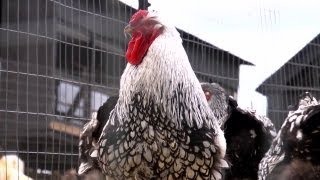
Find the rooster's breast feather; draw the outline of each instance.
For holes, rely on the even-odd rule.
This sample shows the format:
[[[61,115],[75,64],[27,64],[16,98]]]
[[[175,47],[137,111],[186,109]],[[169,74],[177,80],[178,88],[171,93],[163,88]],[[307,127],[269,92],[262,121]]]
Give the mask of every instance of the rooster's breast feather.
[[[204,177],[214,172],[218,175],[218,167],[214,167],[214,164],[225,165],[223,161],[220,157],[221,150],[216,143],[217,135],[216,129],[211,128],[205,125],[200,128],[195,126],[191,127],[183,119],[180,128],[172,121],[160,106],[151,101],[144,104],[144,97],[141,93],[137,93],[132,99],[132,103],[127,106],[129,111],[127,116],[123,116],[122,122],[118,121],[120,109],[116,106],[113,112],[111,112],[110,119],[104,129],[103,134],[100,140],[99,160],[106,173],[114,177],[120,177],[124,174],[127,178],[133,176],[143,178],[172,176],[177,178],[185,176],[196,177],[198,175]],[[183,104],[180,110],[184,111]]]

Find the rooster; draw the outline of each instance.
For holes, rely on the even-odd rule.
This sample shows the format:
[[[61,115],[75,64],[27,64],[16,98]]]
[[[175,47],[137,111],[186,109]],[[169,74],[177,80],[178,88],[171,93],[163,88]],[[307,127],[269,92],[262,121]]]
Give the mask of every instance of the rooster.
[[[219,115],[219,123],[223,131],[224,131],[227,144],[226,157],[230,164],[230,169],[226,169],[224,173],[224,179],[234,180],[237,179],[258,179],[258,167],[261,160],[269,148],[273,139],[276,134],[275,128],[272,122],[267,117],[258,115],[254,110],[240,108],[235,100],[230,96],[228,96],[224,89],[219,84],[213,83],[202,83],[202,88],[206,96],[209,105],[214,112]]]
[[[226,144],[223,134],[217,123],[217,118],[208,105],[200,84],[190,64],[186,53],[182,45],[182,40],[177,30],[162,19],[156,13],[140,10],[134,14],[125,30],[131,37],[126,54],[128,63],[121,77],[120,84],[119,99],[106,124],[96,146],[97,150],[90,153],[90,157],[98,162],[100,168],[110,179],[221,179],[220,168],[227,166],[224,159]],[[79,172],[80,175],[90,168],[90,160],[83,160],[80,166]],[[89,137],[93,129],[89,128],[82,133]],[[93,127],[97,126],[93,122]]]
[[[309,180],[320,179],[320,105],[314,97],[310,93],[305,92],[299,102],[299,105],[297,111],[290,111],[282,126],[272,144],[272,145],[259,165],[259,179],[262,180],[270,179],[279,180],[291,179],[298,180],[302,179]]]

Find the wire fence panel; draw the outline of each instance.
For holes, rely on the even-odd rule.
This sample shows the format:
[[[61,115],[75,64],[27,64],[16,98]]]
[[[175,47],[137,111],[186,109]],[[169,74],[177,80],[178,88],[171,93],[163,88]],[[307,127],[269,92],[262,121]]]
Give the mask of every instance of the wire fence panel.
[[[267,96],[268,100],[267,111],[268,116],[272,119],[275,125],[279,130],[284,120],[287,116],[290,109],[295,109],[298,103],[299,97],[302,93],[307,91],[309,92],[318,99],[320,98],[320,83],[319,79],[320,65],[320,33],[304,47],[298,52],[286,63],[275,72],[262,83],[257,89],[257,91]]]
[[[14,155],[20,158],[25,163],[18,166],[26,175],[35,179],[59,179],[64,172],[78,166],[78,140],[81,127],[88,119],[109,97],[118,93],[120,77],[125,67],[126,63],[124,55],[128,41],[122,31],[132,15],[136,10],[117,0],[0,0],[0,125],[0,152],[1,156]],[[297,102],[298,95],[304,91],[310,91],[320,99],[319,81],[320,57],[320,36],[318,36],[262,84],[257,90],[268,97],[268,115],[275,123],[278,128],[287,114],[289,105]],[[228,93],[236,98],[239,84],[239,66],[252,64],[191,34],[179,29],[186,50],[193,68],[200,81],[220,83]]]
[[[78,166],[78,140],[80,129],[93,111],[97,111],[100,106],[110,95],[117,94],[120,76],[125,66],[124,53],[127,42],[123,35],[123,29],[133,12],[133,9],[115,0],[76,0],[72,1],[66,0],[57,1],[47,0],[1,0],[1,22],[0,33],[1,37],[0,78],[1,82],[0,95],[0,104],[1,125],[0,136],[5,137],[0,140],[1,154],[15,154],[24,161],[24,172],[29,176],[36,179],[56,179],[67,170]]]

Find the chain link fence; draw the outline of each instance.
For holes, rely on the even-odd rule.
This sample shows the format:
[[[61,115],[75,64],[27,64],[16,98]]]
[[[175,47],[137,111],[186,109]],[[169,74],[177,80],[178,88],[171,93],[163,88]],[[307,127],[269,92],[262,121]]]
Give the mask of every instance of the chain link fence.
[[[97,110],[109,97],[118,93],[120,76],[126,65],[124,54],[127,42],[123,33],[123,29],[131,16],[136,10],[117,0],[0,0],[0,137],[0,155],[16,155],[23,160],[24,164],[18,165],[26,175],[35,179],[59,179],[61,174],[68,170],[78,166],[78,140],[81,127],[89,118],[91,113]],[[302,91],[311,89],[319,98],[319,58],[320,42],[318,36],[308,46],[262,84],[257,90],[268,97],[268,114],[278,126],[286,115],[288,106],[297,96]],[[223,86],[231,96],[237,97],[237,91],[239,84],[239,66],[252,64],[191,34],[179,29],[183,42],[191,63],[200,81],[217,82]]]

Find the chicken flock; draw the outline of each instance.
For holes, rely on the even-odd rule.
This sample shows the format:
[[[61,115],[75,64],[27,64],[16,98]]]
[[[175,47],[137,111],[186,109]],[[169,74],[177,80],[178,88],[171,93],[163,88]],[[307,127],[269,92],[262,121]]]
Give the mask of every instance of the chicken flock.
[[[264,116],[259,115],[253,110],[239,107],[236,100],[227,94],[223,87],[215,83],[200,83],[191,67],[186,53],[182,45],[182,40],[177,30],[163,19],[155,12],[140,10],[134,14],[125,30],[131,37],[126,54],[127,65],[121,77],[119,95],[110,98],[92,115],[92,119],[84,126],[80,135],[79,150],[80,165],[77,172],[67,173],[64,178],[69,179],[73,176],[77,179],[211,179],[226,179],[230,180],[243,179],[249,180],[260,179],[320,179],[320,140],[320,106],[317,100],[309,93],[305,93],[301,98],[296,110],[290,112],[278,133],[271,120]]]

